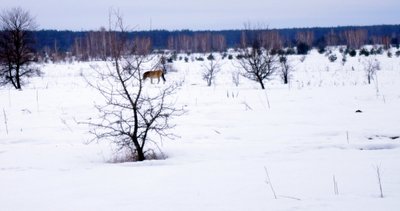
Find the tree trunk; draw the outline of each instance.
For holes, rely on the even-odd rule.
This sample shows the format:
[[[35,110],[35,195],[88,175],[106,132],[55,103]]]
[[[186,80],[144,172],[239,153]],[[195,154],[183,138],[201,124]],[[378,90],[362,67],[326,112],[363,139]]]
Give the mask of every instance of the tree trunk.
[[[264,90],[265,88],[262,77],[261,76],[257,74],[256,76],[258,81],[259,81],[260,84],[262,89]]]
[[[20,74],[19,66],[17,66],[16,71],[15,80],[16,78],[16,89],[21,89]]]
[[[137,133],[136,135],[135,133],[131,135],[130,138],[133,143],[134,146],[137,154],[136,157],[136,161],[144,161],[145,159],[145,157],[143,149],[139,143],[139,141],[137,137]],[[136,125],[135,126],[136,128]]]
[[[261,87],[264,91],[265,87],[264,84],[261,79],[259,82],[261,86]]]
[[[137,161],[144,161],[145,160],[145,156],[142,148],[138,148],[137,151]]]
[[[8,72],[9,76],[8,75],[9,79],[14,87],[14,88],[18,89],[17,86],[16,82],[14,82],[14,79],[12,75],[12,68],[10,65],[9,68]]]

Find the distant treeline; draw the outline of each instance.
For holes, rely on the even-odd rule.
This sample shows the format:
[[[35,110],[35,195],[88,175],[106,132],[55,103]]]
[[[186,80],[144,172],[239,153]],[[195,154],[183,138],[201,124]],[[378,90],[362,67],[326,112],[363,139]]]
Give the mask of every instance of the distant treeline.
[[[137,51],[146,53],[155,50],[166,49],[181,52],[201,52],[224,51],[228,48],[236,48],[253,45],[251,42],[256,35],[266,48],[277,49],[288,47],[296,47],[300,45],[308,47],[323,48],[330,46],[344,45],[353,49],[358,49],[362,46],[368,44],[374,45],[379,44],[385,47],[394,46],[398,47],[400,39],[400,25],[378,25],[374,26],[360,26],[300,28],[282,29],[231,30],[211,31],[192,31],[188,30],[174,31],[160,30],[127,32],[127,36]],[[35,48],[39,55],[50,57],[54,59],[72,56],[80,60],[95,59],[106,59],[109,53],[111,34],[108,30],[102,28],[97,31],[67,31],[47,30],[35,31],[34,34],[37,40]]]

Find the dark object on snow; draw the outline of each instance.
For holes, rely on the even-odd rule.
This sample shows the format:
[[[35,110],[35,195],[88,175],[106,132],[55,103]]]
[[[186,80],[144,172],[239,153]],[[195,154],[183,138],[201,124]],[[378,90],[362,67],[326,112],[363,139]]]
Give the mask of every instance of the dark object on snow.
[[[358,113],[362,113],[362,111],[361,110],[357,110],[354,112]]]

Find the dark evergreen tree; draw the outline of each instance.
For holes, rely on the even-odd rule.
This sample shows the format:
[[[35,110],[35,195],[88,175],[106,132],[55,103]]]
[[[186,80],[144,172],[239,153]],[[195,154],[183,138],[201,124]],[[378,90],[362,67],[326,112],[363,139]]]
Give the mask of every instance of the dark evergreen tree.
[[[310,51],[310,46],[303,42],[299,42],[301,43],[298,43],[296,47],[297,47],[297,54],[304,55],[308,54],[309,49]]]

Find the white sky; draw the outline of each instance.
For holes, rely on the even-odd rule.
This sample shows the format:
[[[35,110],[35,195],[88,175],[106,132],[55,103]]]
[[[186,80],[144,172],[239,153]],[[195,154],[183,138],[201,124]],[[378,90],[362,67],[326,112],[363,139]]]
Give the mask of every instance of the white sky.
[[[250,22],[252,25],[259,24],[273,28],[324,26],[363,25],[384,24],[400,24],[400,0],[337,0],[333,1],[315,0],[204,0],[198,1],[176,0],[95,0],[91,1],[79,0],[65,0],[61,1],[51,0],[2,0],[0,8],[4,9],[19,6],[28,11],[35,17],[40,29],[77,30],[86,30],[97,29],[103,26],[108,26],[108,14],[110,8],[118,9],[123,15],[125,24],[137,30],[157,29],[177,30],[184,29],[200,30],[237,29],[244,29],[244,23]]]

